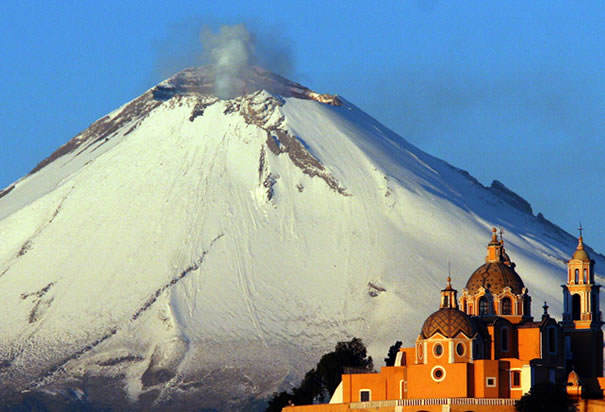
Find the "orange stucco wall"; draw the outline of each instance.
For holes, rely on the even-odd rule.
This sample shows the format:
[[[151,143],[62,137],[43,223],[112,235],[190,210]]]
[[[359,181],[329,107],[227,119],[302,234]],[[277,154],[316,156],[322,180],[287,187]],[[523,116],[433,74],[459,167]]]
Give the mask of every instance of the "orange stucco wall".
[[[400,351],[404,352],[402,360],[402,366],[409,365],[411,365],[415,363],[416,359],[415,347],[410,347],[408,348],[401,348]]]
[[[383,367],[381,370],[381,374],[385,376],[386,382],[386,399],[389,400],[397,399],[401,399],[406,397],[402,383],[402,382],[407,380],[407,368],[403,367]]]
[[[518,353],[519,359],[525,360],[529,360],[537,358],[540,358],[540,330],[537,328],[518,328]]]
[[[487,377],[494,377],[498,379],[499,370],[498,368],[498,360],[476,360],[473,365],[474,373],[474,397],[479,398],[498,398],[498,381],[496,381],[496,387],[487,387]]]
[[[352,410],[348,404],[324,404],[320,405],[313,405],[285,407],[282,412],[347,412]],[[515,412],[514,406],[461,405],[451,405],[450,412],[463,412],[471,410],[474,412]],[[580,400],[577,405],[578,412],[605,412],[605,400]],[[403,407],[403,412],[415,412],[419,411],[436,412],[442,412],[442,405],[425,406],[407,406]],[[353,409],[359,412],[394,412],[396,407],[385,407],[383,408],[371,408]]]
[[[605,400],[579,400],[577,404],[577,412],[605,412]]]
[[[312,405],[292,406],[286,407],[282,409],[282,412],[343,412],[350,411],[349,404],[318,404],[316,405]]]
[[[360,402],[360,390],[371,390],[371,400],[382,400],[453,397],[498,398],[519,398],[524,394],[521,386],[511,388],[511,370],[515,370],[520,373],[527,362],[514,358],[476,360],[472,363],[463,362],[449,363],[442,357],[438,359],[432,359],[426,364],[415,364],[399,367],[385,367],[378,373],[342,375],[343,389],[343,402]],[[441,367],[445,372],[445,376],[442,380],[438,381],[433,378],[433,371],[435,367]],[[488,386],[487,378],[493,378],[493,386]]]
[[[360,390],[371,390],[371,400],[381,400],[400,399],[401,393],[401,384],[404,379],[406,367],[383,367],[380,373],[358,374],[348,374],[342,375],[343,391],[343,402],[360,402]]]
[[[287,407],[282,410],[284,412],[347,412],[353,410],[346,404],[325,404],[321,405],[312,405]],[[465,412],[471,410],[474,412],[515,412],[514,406],[497,406],[475,405],[450,405],[450,412]],[[422,406],[403,406],[403,412],[415,412],[419,411],[436,412],[443,412],[443,405],[424,405]],[[355,408],[354,411],[359,412],[395,412],[397,407],[392,407],[372,408]],[[586,412],[605,412],[605,409],[587,409]],[[584,409],[579,409],[579,412],[584,412]]]
[[[450,364],[446,364],[441,365],[446,372],[445,377],[442,381],[437,382],[432,379],[431,371],[435,365],[429,364],[415,365],[408,369],[408,394],[409,398],[428,398],[451,397],[468,397],[467,363]]]

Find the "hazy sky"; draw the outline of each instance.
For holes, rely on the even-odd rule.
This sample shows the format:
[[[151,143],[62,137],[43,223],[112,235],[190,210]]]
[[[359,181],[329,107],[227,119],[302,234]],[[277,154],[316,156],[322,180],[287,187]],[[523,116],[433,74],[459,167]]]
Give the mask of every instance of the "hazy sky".
[[[203,26],[215,31],[221,24],[245,23],[256,34],[260,45],[280,57],[271,69],[287,73],[288,77],[320,92],[339,93],[419,147],[467,171],[487,185],[496,178],[528,200],[535,210],[574,234],[579,221],[584,225],[586,242],[605,253],[605,54],[605,2],[601,1],[371,1],[364,2],[290,1],[197,1],[193,2],[139,1],[3,1],[0,26],[0,124],[0,186],[6,186],[32,169],[38,162],[98,118],[141,93],[180,68],[199,63],[202,50],[198,37]]]

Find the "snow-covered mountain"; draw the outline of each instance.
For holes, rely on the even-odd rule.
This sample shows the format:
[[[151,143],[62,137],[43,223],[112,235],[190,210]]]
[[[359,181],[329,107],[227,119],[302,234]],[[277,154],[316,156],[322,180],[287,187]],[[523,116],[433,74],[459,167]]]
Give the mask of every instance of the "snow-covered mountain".
[[[191,405],[222,410],[244,409],[289,383],[295,383],[335,342],[361,336],[378,361],[396,339],[409,345],[416,337],[423,321],[436,307],[450,264],[454,287],[461,291],[471,273],[483,263],[492,225],[503,228],[507,251],[533,297],[533,314],[538,317],[543,300],[549,302],[551,313],[559,316],[566,261],[576,247],[576,239],[531,211],[530,205],[499,182],[485,188],[467,173],[419,150],[342,98],[320,94],[258,68],[247,70],[234,87],[240,96],[226,101],[213,96],[212,68],[184,70],[96,122],[37,166],[31,173],[0,192],[0,393],[27,391],[115,404],[128,399],[140,407],[185,410]],[[601,284],[605,258],[591,250]],[[476,153],[488,162],[497,160],[494,153]]]

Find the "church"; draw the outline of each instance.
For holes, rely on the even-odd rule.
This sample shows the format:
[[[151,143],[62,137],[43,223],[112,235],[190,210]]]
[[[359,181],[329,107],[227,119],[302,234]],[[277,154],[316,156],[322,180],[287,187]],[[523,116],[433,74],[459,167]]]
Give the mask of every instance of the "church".
[[[577,247],[567,265],[566,281],[563,285],[563,320],[559,322],[548,314],[548,305],[544,303],[542,314],[536,319],[532,316],[530,295],[504,247],[504,240],[494,227],[487,248],[485,263],[473,272],[459,296],[449,277],[436,305],[438,309],[425,319],[414,346],[399,349],[394,366],[385,366],[377,373],[344,374],[329,404],[285,407],[283,412],[336,412],[352,410],[381,411],[514,411],[514,402],[528,392],[534,384],[547,381],[567,385],[568,394],[578,397],[583,396],[602,397],[605,380],[603,376],[603,339],[601,315],[599,307],[599,288],[594,279],[594,263],[584,248],[581,229]]]

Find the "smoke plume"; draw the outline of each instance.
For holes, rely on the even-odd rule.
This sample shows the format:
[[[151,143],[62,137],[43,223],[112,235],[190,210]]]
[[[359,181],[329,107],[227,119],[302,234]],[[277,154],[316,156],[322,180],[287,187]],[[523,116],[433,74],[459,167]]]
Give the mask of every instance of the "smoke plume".
[[[279,47],[279,41],[267,41],[261,36],[251,33],[243,23],[235,25],[223,25],[215,32],[208,28],[204,28],[201,32],[200,37],[204,51],[204,62],[214,65],[215,73],[215,94],[220,98],[228,98],[233,97],[236,91],[235,83],[242,73],[251,66],[257,65],[282,75],[287,75],[291,68],[291,61],[288,47]]]

